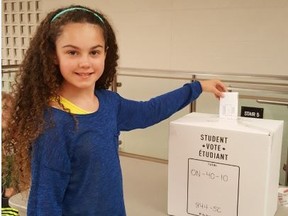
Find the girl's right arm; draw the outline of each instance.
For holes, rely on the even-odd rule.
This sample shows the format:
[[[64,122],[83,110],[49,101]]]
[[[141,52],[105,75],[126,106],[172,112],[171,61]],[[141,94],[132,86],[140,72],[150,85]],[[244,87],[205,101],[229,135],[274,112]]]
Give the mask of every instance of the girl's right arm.
[[[41,136],[36,142],[33,146],[32,157],[32,182],[30,191],[28,204],[27,215],[32,216],[45,215],[62,216],[62,204],[64,196],[70,177],[70,161],[66,147],[62,136],[57,134],[58,132],[54,131],[53,133],[46,133]]]
[[[39,216],[37,215],[46,216],[51,216],[49,215],[58,216],[62,216],[62,203],[65,191],[69,178],[69,174],[57,171],[44,166],[39,169],[37,181],[34,177],[34,183],[32,183],[30,191],[28,204],[27,215],[32,216]]]

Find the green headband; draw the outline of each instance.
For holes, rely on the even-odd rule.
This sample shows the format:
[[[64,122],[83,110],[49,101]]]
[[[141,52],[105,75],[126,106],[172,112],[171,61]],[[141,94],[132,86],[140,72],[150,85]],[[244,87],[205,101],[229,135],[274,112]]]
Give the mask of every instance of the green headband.
[[[104,24],[104,22],[102,18],[96,13],[88,9],[80,7],[71,7],[73,8],[68,8],[61,11],[54,16],[51,21],[52,22],[54,21],[62,15],[68,12],[76,10],[80,10],[89,12],[93,14]]]

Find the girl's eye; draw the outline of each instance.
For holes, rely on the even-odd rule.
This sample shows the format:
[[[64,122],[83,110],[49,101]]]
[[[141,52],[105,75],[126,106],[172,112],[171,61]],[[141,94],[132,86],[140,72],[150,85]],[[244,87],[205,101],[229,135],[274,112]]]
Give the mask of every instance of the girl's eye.
[[[70,55],[75,56],[73,55],[77,55],[77,52],[75,51],[68,51],[67,53]]]
[[[96,50],[92,50],[94,51],[91,51],[91,55],[96,55],[100,54],[100,51]]]

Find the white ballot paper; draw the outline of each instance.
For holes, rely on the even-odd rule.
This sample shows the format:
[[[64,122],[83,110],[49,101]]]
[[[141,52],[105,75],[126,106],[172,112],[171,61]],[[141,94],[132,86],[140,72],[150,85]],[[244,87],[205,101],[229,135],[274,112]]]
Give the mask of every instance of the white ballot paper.
[[[219,115],[220,119],[237,119],[238,113],[238,92],[226,92],[222,94],[224,94],[224,97],[221,97],[220,100]]]

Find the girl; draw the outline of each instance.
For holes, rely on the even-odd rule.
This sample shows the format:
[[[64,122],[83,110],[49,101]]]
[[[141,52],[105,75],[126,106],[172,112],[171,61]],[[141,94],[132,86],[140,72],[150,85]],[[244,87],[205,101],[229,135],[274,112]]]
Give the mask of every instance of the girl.
[[[118,138],[120,131],[127,131],[135,129],[148,127],[161,121],[187,105],[197,98],[202,91],[212,92],[217,97],[221,97],[226,88],[223,83],[217,80],[213,80],[190,83],[178,89],[152,99],[146,102],[140,102],[124,99],[116,93],[107,90],[115,75],[118,57],[118,48],[114,33],[108,21],[104,15],[87,7],[77,6],[70,6],[49,13],[39,26],[22,63],[17,78],[16,88],[14,92],[16,100],[9,132],[10,138],[7,149],[11,144],[15,152],[15,165],[17,169],[18,184],[20,192],[30,187],[28,210],[28,216],[40,215],[95,216],[126,216],[123,197],[121,172],[118,153]]]

